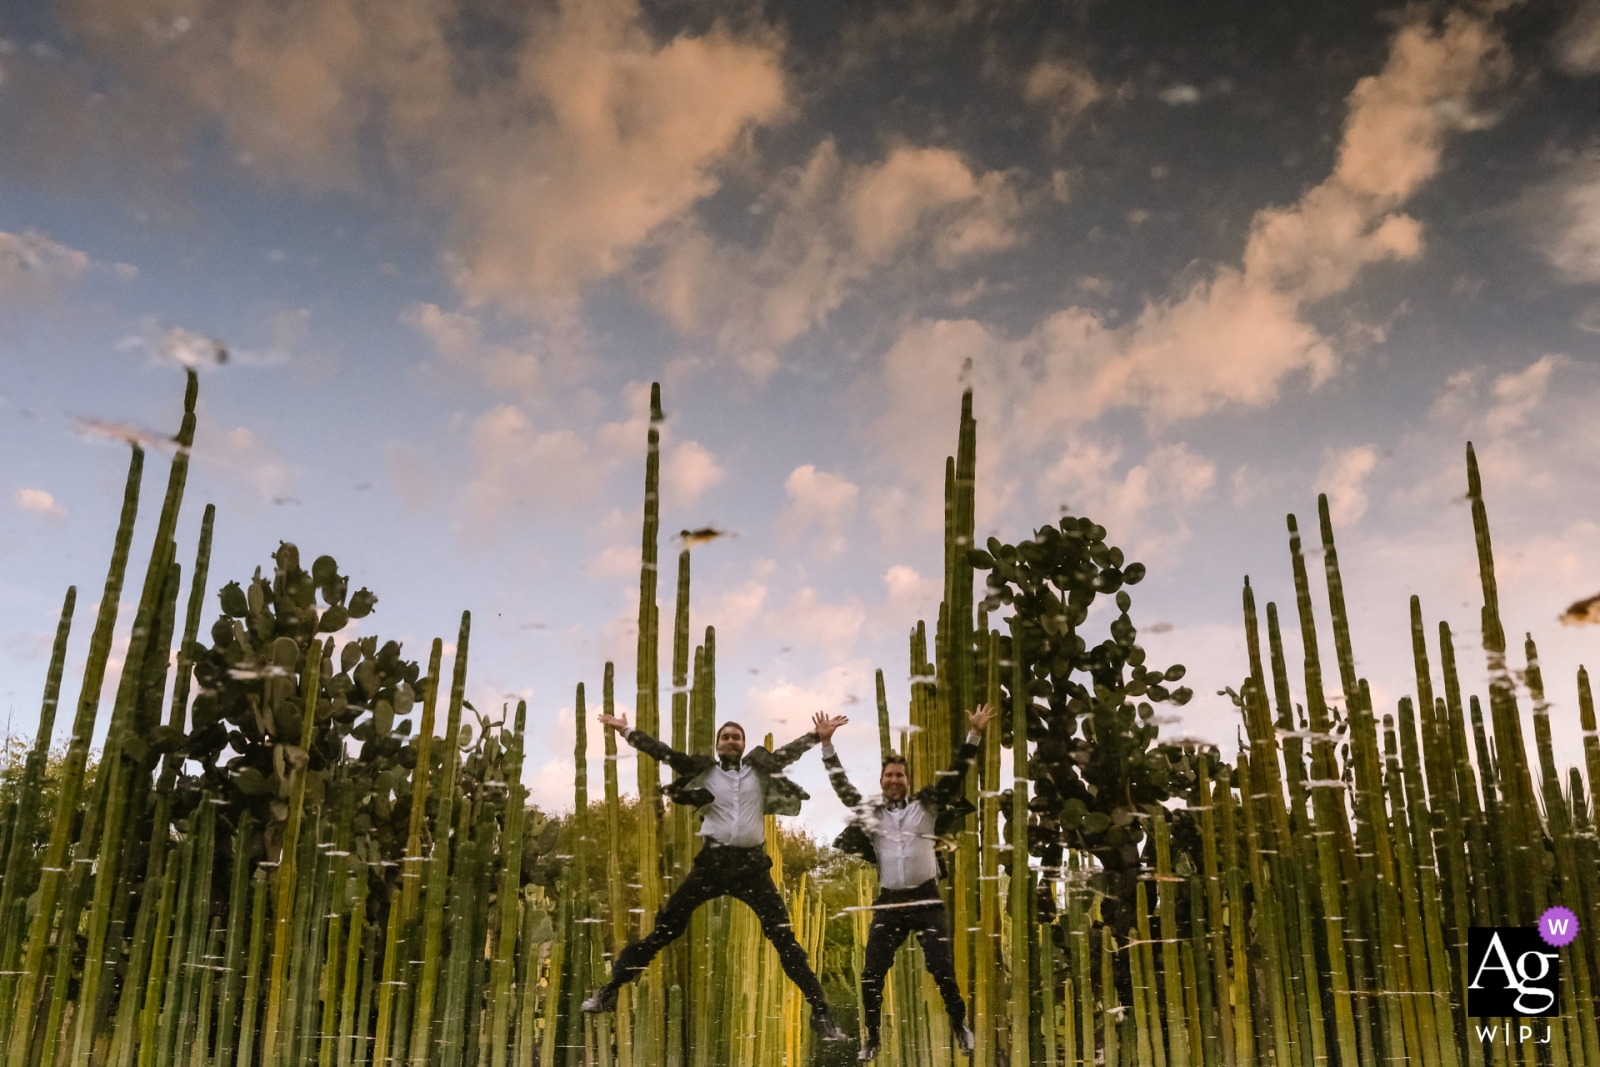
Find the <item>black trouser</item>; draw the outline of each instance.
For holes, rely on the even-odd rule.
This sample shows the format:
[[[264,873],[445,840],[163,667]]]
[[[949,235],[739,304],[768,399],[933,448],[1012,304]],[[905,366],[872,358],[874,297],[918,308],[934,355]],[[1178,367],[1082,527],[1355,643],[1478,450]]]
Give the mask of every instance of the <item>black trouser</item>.
[[[761,845],[747,848],[716,845],[708,842],[696,857],[688,876],[659,911],[651,934],[626,946],[615,958],[610,986],[616,988],[635,979],[658,953],[687,930],[692,913],[701,905],[726,894],[743,902],[755,912],[765,936],[774,946],[784,971],[815,1010],[826,1010],[822,986],[809,966],[807,955],[794,936],[787,908],[770,874],[771,860]]]
[[[876,909],[869,931],[861,982],[866,1029],[871,1040],[878,1040],[884,982],[896,951],[911,933],[916,933],[923,952],[925,965],[938,987],[953,1029],[964,1025],[965,1009],[955,971],[950,924],[935,881],[907,890],[883,889],[874,904]]]

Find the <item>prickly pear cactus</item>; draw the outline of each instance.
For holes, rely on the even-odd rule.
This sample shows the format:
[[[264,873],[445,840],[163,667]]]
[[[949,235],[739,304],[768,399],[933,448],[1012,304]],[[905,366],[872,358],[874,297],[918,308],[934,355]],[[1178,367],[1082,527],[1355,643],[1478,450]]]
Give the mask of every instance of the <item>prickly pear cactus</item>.
[[[1175,745],[1157,743],[1156,704],[1184,705],[1192,695],[1190,689],[1173,686],[1186,672],[1180,664],[1161,669],[1148,664],[1129,613],[1132,600],[1127,588],[1144,578],[1144,564],[1125,562],[1123,550],[1106,543],[1106,530],[1088,519],[1068,516],[1014,546],[989,538],[987,549],[968,552],[973,568],[988,571],[985,607],[991,612],[1011,604],[1017,616],[1029,707],[1027,737],[1036,746],[1028,767],[1034,790],[1028,807],[1036,823],[1029,827],[1030,851],[1048,866],[1060,866],[1064,847],[1087,850],[1101,861],[1106,921],[1125,932],[1133,920],[1134,895],[1147,819],[1170,817],[1162,802],[1191,791],[1196,779],[1192,754]],[[1091,647],[1079,630],[1099,596],[1114,596],[1118,613],[1111,621],[1107,638]],[[1001,716],[1004,744],[1012,744],[1009,715]],[[1002,659],[1017,655],[1010,638],[1003,638]],[[1012,702],[1010,671],[1003,672],[1007,708]]]
[[[348,579],[331,556],[321,556],[305,571],[296,545],[281,542],[270,579],[258,570],[245,587],[231,581],[219,591],[222,613],[211,628],[211,646],[193,648],[196,693],[183,754],[201,769],[183,783],[190,794],[204,788],[221,798],[230,821],[250,810],[264,829],[258,844],[268,857],[275,856],[287,808],[291,767],[308,765],[307,804],[337,804],[352,833],[352,847],[369,860],[400,854],[406,839],[410,772],[416,761],[410,714],[420,695],[418,664],[403,658],[400,644],[365,636],[338,644],[337,633],[372,611],[377,600],[366,588],[348,595]],[[323,646],[319,691],[312,736],[301,737],[303,705],[297,674],[313,641]]]

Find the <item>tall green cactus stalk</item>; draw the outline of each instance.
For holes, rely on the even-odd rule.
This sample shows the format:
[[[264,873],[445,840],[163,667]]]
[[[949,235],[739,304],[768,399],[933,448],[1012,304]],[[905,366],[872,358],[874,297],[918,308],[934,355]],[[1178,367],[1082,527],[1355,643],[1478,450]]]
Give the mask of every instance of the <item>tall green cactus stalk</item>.
[[[1028,874],[1028,764],[1026,675],[1019,629],[1013,616],[1011,621],[1012,675],[1013,785],[1010,818],[1011,873],[1008,885],[1008,906],[1011,925],[1010,1052],[1012,1063],[1030,1063],[1029,1030],[1030,1010],[1028,952],[1028,934],[1031,923],[1030,880]]]
[[[429,1061],[446,905],[450,888],[451,832],[458,792],[457,781],[461,741],[461,714],[464,697],[470,633],[470,612],[463,612],[454,659],[451,694],[444,739],[445,749],[433,841],[427,876],[421,969],[417,985],[410,1044],[410,1061],[414,1067],[427,1067]]]
[[[40,870],[37,897],[15,995],[8,1062],[27,1063],[34,1030],[35,1007],[68,854],[73,824],[84,782],[84,770],[97,714],[137,510],[144,452],[135,445],[132,452],[120,520],[79,695],[79,701],[59,787],[51,837]]]
[[[570,972],[567,1015],[566,1062],[570,1064],[586,1062],[584,1057],[574,1057],[573,1048],[585,1047],[584,1026],[586,1017],[579,1007],[590,984],[591,941],[594,931],[590,913],[590,894],[587,878],[591,831],[587,781],[587,714],[584,684],[578,683],[575,694],[574,809],[571,831],[573,901],[570,914],[575,942],[571,947],[569,968]]]
[[[1577,853],[1573,838],[1572,819],[1555,763],[1548,705],[1546,701],[1536,645],[1530,633],[1525,639],[1526,668],[1525,679],[1532,701],[1536,741],[1542,776],[1542,795],[1549,833],[1554,849],[1558,882],[1557,900],[1580,916],[1584,909]],[[1589,947],[1593,940],[1580,938],[1566,946],[1562,961],[1573,976],[1572,991],[1585,1010],[1576,1013],[1575,1023],[1578,1032],[1569,1036],[1571,1043],[1582,1048],[1584,1063],[1600,1063],[1600,1041],[1593,1012],[1587,1010],[1594,1004]]]
[[[1374,715],[1356,676],[1348,620],[1326,494],[1318,497],[1319,519],[1336,654],[1347,707],[1355,775],[1357,828],[1361,851],[1373,857],[1373,862],[1363,868],[1362,888],[1353,911],[1369,940],[1374,929],[1378,936],[1377,951],[1370,956],[1381,988],[1405,994],[1400,996],[1377,998],[1386,1041],[1398,1030],[1404,1035],[1407,1049],[1416,1056],[1420,1043],[1413,988],[1404,956],[1399,953],[1398,894],[1387,821],[1382,812],[1381,766]],[[1371,941],[1357,943],[1351,955],[1359,967],[1368,956],[1360,948]]]
[[[1342,784],[1336,776],[1332,727],[1323,697],[1323,684],[1307,574],[1296,520],[1288,516],[1292,565],[1304,655],[1304,682],[1313,740],[1310,789],[1317,846],[1319,884],[1340,1064],[1359,1064],[1359,1051],[1347,954],[1346,909],[1332,833],[1336,825],[1345,825]],[[1371,1033],[1363,1015],[1362,1033]]]
[[[1199,977],[1192,972],[1185,973],[1178,934],[1176,888],[1180,880],[1173,872],[1170,843],[1170,829],[1165,818],[1159,816],[1152,819],[1153,841],[1155,850],[1158,904],[1158,914],[1161,926],[1161,969],[1168,1027],[1169,1064],[1173,1067],[1189,1067],[1191,1060],[1191,1046],[1188,1032],[1184,994],[1185,985],[1192,985]]]
[[[1400,892],[1406,936],[1406,951],[1412,962],[1418,992],[1429,994],[1419,1001],[1418,1020],[1425,1042],[1438,1046],[1434,1061],[1449,1065],[1459,1064],[1449,992],[1453,984],[1444,937],[1444,908],[1436,869],[1427,857],[1418,858],[1427,848],[1427,827],[1431,820],[1424,797],[1414,716],[1409,698],[1402,698],[1399,707],[1401,723],[1398,749],[1404,754],[1404,774],[1395,756],[1394,731],[1390,717],[1384,716],[1386,773],[1386,789],[1391,801],[1391,836],[1395,843],[1395,862],[1400,878]]]
[[[979,930],[976,940],[976,968],[973,1002],[973,1022],[976,1062],[993,1062],[997,1059],[1001,1008],[997,954],[999,949],[1001,926],[999,851],[1001,748],[998,728],[981,751],[979,812],[981,848],[981,869],[979,879]],[[986,702],[998,711],[1001,704],[1001,638],[998,630],[989,633],[986,681]]]
[[[1442,713],[1448,720],[1457,793],[1466,827],[1468,849],[1465,858],[1470,869],[1468,877],[1473,915],[1479,922],[1498,923],[1498,909],[1491,885],[1494,866],[1486,827],[1488,823],[1487,794],[1480,800],[1479,785],[1471,756],[1473,749],[1467,734],[1467,717],[1462,701],[1451,630],[1447,621],[1439,622],[1440,667],[1445,689]],[[1479,765],[1486,774],[1489,765],[1485,760]],[[1463,947],[1461,959],[1464,974],[1465,958]]]
[[[690,553],[686,547],[679,554],[673,637],[672,670],[672,745],[679,751],[689,751],[690,717],[689,673],[691,656],[690,617]],[[670,947],[666,964],[671,984],[680,988],[678,1008],[668,1007],[669,1025],[666,1048],[667,1060],[681,1064],[685,1057],[683,1043],[689,1031],[684,1019],[678,1016],[675,1027],[670,1016],[687,1010],[682,990],[692,988],[693,944],[680,941]],[[671,892],[681,885],[691,866],[693,846],[690,808],[684,805],[673,805],[670,827],[670,885],[662,891]],[[626,1012],[618,1012],[619,1067],[632,1067],[631,1019]],[[625,914],[614,931],[615,946],[619,950],[626,939]]]
[[[607,725],[604,740],[605,839],[608,908],[613,957],[628,942],[629,924],[621,867],[620,790],[616,764],[618,747],[615,729]],[[632,1017],[630,1009],[631,988],[624,988],[619,994],[616,1022],[619,1067],[633,1067]],[[615,714],[614,689],[614,664],[608,660],[604,665],[603,688],[603,711],[608,717]],[[685,832],[688,814],[686,810],[682,813]],[[688,712],[686,706],[684,733],[686,737]],[[676,724],[677,712],[674,708],[675,734],[679,732]],[[688,838],[686,831],[681,839],[687,847]],[[674,702],[678,698],[675,685]]]
[[[663,418],[659,383],[652,383],[646,466],[638,631],[636,721],[638,729],[659,738],[659,677],[655,668],[658,649],[657,569],[659,526],[659,428]],[[662,902],[659,865],[660,781],[657,762],[641,753],[636,760],[639,792],[638,841],[640,896],[640,934],[647,931]],[[660,1063],[665,1056],[663,961],[658,956],[640,982],[640,1011],[636,1014],[634,1040],[640,1063]]]
[[[1467,448],[1468,485],[1483,596],[1482,617],[1483,646],[1490,674],[1490,706],[1504,787],[1502,798],[1506,805],[1512,836],[1506,845],[1511,857],[1506,881],[1516,889],[1508,903],[1506,920],[1514,925],[1534,922],[1540,910],[1537,889],[1542,883],[1539,863],[1533,855],[1533,826],[1538,813],[1531,778],[1526,765],[1525,748],[1515,693],[1515,683],[1506,664],[1506,639],[1500,617],[1497,582],[1494,570],[1492,545],[1476,456],[1470,444]]]
[[[516,993],[514,988],[515,952],[519,942],[521,913],[521,867],[527,790],[522,781],[526,702],[519,699],[515,715],[512,746],[507,755],[505,776],[507,792],[502,850],[504,862],[497,899],[499,923],[495,947],[492,980],[490,1037],[488,1046],[490,1067],[507,1067],[511,1019],[516,1005]],[[607,728],[607,761],[608,837],[615,835],[613,826],[615,803],[614,740]],[[608,662],[606,670],[607,689],[611,678],[611,666]]]
[[[272,1067],[291,1062],[288,1047],[279,1038],[283,1021],[287,968],[290,958],[291,935],[293,927],[299,862],[298,847],[305,800],[307,765],[298,759],[293,766],[288,817],[283,835],[279,861],[275,876],[274,939],[264,1036],[263,1066]],[[300,736],[303,740],[312,736],[323,650],[318,642],[308,645],[301,676],[304,707]]]
[[[88,921],[88,935],[71,1051],[71,1063],[86,1067],[96,1026],[96,1006],[110,922],[129,807],[128,791],[136,774],[135,759],[126,752],[131,743],[141,743],[132,732],[134,708],[139,692],[140,677],[133,665],[143,663],[146,651],[160,627],[156,615],[162,611],[162,589],[170,585],[175,598],[177,578],[171,556],[171,540],[161,544],[151,569],[160,571],[160,580],[147,580],[148,600],[141,605],[135,621],[113,715],[112,733],[108,738],[96,779],[108,781],[104,794],[104,846],[98,858]],[[64,987],[58,986],[55,1004],[65,1003]],[[71,957],[58,947],[58,961]],[[161,649],[164,669],[167,649]],[[92,838],[86,825],[84,838]],[[166,631],[170,640],[170,624]]]
[[[31,831],[37,819],[40,790],[53,733],[67,646],[76,599],[76,587],[69,587],[65,596],[53,645],[38,724],[19,788],[12,834],[6,856],[4,877],[0,884],[0,930],[3,934],[0,951],[0,1043],[6,1043],[10,1030],[18,961],[23,945],[15,933],[14,912],[17,919],[25,918],[26,899],[22,893],[31,858],[28,854]]]

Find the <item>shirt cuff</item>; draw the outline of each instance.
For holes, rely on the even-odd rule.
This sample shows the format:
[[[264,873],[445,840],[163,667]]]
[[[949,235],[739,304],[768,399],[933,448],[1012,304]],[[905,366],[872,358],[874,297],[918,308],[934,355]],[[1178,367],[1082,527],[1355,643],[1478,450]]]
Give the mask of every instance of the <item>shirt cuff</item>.
[[[836,752],[834,747],[830,741],[823,741],[821,747],[821,752],[824,758],[830,758],[835,756]]]
[[[974,731],[969,730],[966,739],[966,744],[976,746],[981,745],[982,735]]]

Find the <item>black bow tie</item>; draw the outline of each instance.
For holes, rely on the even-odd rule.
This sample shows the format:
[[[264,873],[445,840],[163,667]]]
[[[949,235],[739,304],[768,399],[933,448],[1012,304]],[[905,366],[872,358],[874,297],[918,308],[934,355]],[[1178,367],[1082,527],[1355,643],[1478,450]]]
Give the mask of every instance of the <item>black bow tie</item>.
[[[737,770],[741,766],[741,761],[737,758],[724,756],[719,758],[722,769],[732,772]]]
[[[888,800],[886,803],[886,809],[891,811],[903,809],[906,805],[906,800],[904,798],[897,800]]]

